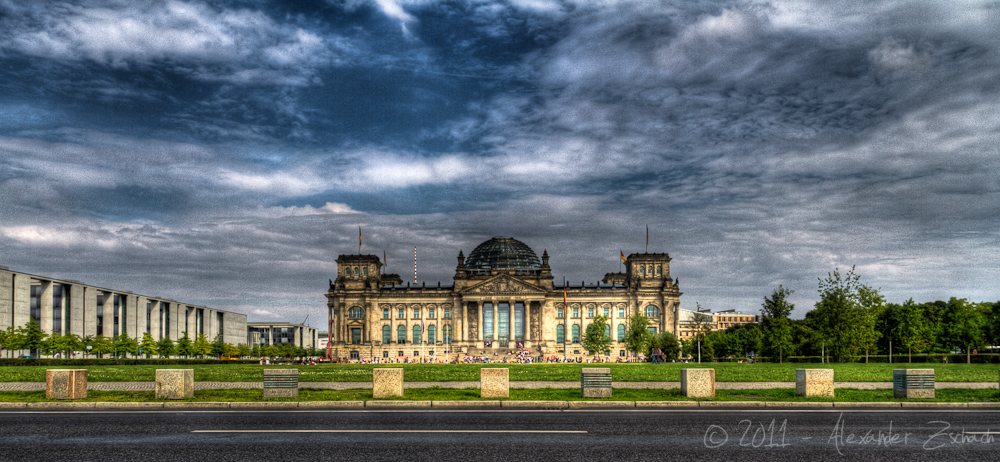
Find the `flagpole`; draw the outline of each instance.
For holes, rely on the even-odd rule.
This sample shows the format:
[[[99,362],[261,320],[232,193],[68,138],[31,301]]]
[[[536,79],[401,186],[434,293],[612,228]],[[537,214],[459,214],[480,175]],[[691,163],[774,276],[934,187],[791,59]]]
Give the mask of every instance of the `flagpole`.
[[[648,223],[646,226],[646,253],[648,254],[649,233]]]

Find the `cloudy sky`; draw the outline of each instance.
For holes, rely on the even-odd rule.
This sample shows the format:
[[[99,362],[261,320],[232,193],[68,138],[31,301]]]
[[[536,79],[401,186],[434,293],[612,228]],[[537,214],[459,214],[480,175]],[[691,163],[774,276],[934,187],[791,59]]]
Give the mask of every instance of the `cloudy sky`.
[[[618,253],[643,252],[648,223],[651,251],[670,253],[682,291],[682,307],[758,311],[763,297],[780,284],[795,290],[796,318],[816,303],[817,277],[852,266],[891,300],[1000,300],[1000,32],[1000,3],[993,1],[546,1],[155,1],[31,2],[0,0],[0,264],[29,273],[49,275],[246,313],[254,320],[279,319],[325,325],[325,292],[338,255],[357,252],[358,226],[363,228],[366,253],[388,256],[389,271],[410,279],[414,245],[419,249],[419,281],[450,283],[458,254],[495,235],[515,236],[540,252],[548,250],[556,279],[593,282],[619,267]]]

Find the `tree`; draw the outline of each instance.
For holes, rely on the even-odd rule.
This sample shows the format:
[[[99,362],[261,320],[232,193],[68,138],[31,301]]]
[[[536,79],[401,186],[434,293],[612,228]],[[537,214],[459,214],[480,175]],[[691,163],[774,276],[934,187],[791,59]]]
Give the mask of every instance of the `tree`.
[[[38,322],[31,318],[26,325],[19,328],[17,330],[20,342],[19,341],[18,349],[26,349],[30,351],[32,355],[37,355],[43,344],[46,335],[40,327]]]
[[[602,315],[599,315],[594,318],[592,323],[587,326],[584,341],[584,348],[591,354],[599,354],[610,355],[611,340],[610,336],[606,333],[607,327],[607,318]]]
[[[955,348],[964,349],[967,355],[967,363],[971,363],[971,350],[984,344],[983,328],[986,323],[985,310],[969,302],[965,299],[959,299],[952,297],[948,302],[945,314],[944,325],[947,335],[946,340],[948,348]]]
[[[763,330],[763,341],[765,353],[772,358],[776,355],[779,357],[779,363],[783,363],[783,357],[791,353],[793,345],[792,329],[788,318],[794,308],[793,304],[786,299],[795,291],[778,286],[769,298],[765,296],[761,311],[761,326]]]
[[[897,344],[908,349],[908,362],[912,362],[912,352],[915,348],[919,354],[931,344],[930,339],[931,333],[924,316],[923,308],[915,303],[911,298],[902,305],[892,305],[886,309],[886,316],[890,338],[897,340]]]
[[[52,352],[62,352],[66,357],[70,357],[74,351],[79,351],[84,350],[85,345],[82,339],[77,334],[68,334],[64,335],[53,335],[49,341],[48,349]]]
[[[249,355],[254,358],[258,358],[262,356],[260,347],[258,344],[254,344],[251,348],[250,350],[250,354]]]
[[[841,362],[857,358],[863,349],[866,353],[873,346],[881,334],[875,329],[876,320],[884,307],[884,299],[877,290],[860,283],[860,276],[855,273],[853,268],[843,276],[836,270],[825,279],[820,279],[819,286],[820,301],[816,302],[816,308],[806,315],[819,335],[825,348],[835,361]]]
[[[134,356],[138,354],[139,347],[138,342],[130,337],[127,332],[123,332],[118,336],[114,338],[114,346],[116,355],[130,354]]]
[[[237,347],[239,356],[244,358],[247,357],[251,356],[251,349],[247,344],[241,343],[237,345]]]
[[[677,359],[680,353],[681,346],[676,337],[673,333],[667,331],[663,331],[654,336],[651,341],[651,345],[655,348],[660,348],[665,359]]]
[[[184,332],[183,336],[178,340],[177,345],[177,354],[182,355],[187,358],[197,353],[187,332]]]
[[[225,343],[221,334],[218,334],[215,338],[211,344],[211,349],[210,351],[212,355],[219,357],[219,360],[225,353]]]
[[[101,358],[106,354],[112,354],[115,350],[115,345],[111,339],[102,335],[98,335],[93,338],[92,345],[92,352],[96,354]]]
[[[634,312],[629,319],[629,324],[627,328],[625,340],[626,348],[630,351],[637,355],[639,351],[644,351],[651,340],[651,335],[648,329],[650,322],[646,316],[639,312]]]
[[[147,333],[143,333],[142,339],[139,344],[139,348],[142,354],[145,354],[148,359],[152,355],[156,355],[158,351],[156,342],[155,342],[150,333],[146,332]]]
[[[176,348],[174,342],[168,337],[163,337],[157,344],[157,350],[158,354],[162,357],[168,357],[168,358],[172,355],[176,354]]]
[[[212,345],[207,339],[206,334],[199,334],[196,339],[193,346],[194,350],[194,354],[198,354],[200,358],[201,357],[212,352]]]
[[[240,355],[240,351],[238,347],[228,343],[223,345],[223,354],[231,357]]]

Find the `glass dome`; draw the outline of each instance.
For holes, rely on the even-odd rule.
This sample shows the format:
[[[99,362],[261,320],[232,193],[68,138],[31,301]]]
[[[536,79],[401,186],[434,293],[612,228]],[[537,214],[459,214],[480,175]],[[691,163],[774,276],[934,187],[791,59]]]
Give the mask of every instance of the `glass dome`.
[[[541,264],[539,259],[531,248],[522,242],[510,237],[495,237],[478,245],[469,255],[466,261],[467,271],[474,274],[487,274],[493,270],[514,270],[519,274],[529,274],[541,270]]]

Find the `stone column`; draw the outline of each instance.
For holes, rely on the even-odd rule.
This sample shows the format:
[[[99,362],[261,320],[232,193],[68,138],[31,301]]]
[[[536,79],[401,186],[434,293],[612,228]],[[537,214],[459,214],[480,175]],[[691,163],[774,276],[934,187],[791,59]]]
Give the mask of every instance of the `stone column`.
[[[493,333],[492,340],[497,343],[494,343],[494,348],[496,348],[497,344],[499,340],[499,327],[498,329],[499,311],[498,306],[499,304],[497,299],[491,299],[492,306],[493,326]]]
[[[83,336],[95,336],[100,334],[97,330],[97,307],[96,300],[98,292],[95,288],[82,286],[83,295]]]
[[[58,327],[53,325],[53,282],[42,279],[39,284],[40,288],[38,296],[40,312],[40,328],[47,335],[52,333]]]
[[[0,269],[0,330],[4,330],[8,327],[13,326],[14,273]]]
[[[137,296],[134,303],[133,315],[134,321],[130,321],[130,334],[141,340],[142,333],[146,332],[147,324],[146,318],[147,306],[150,301],[147,297]]]
[[[302,336],[301,333],[302,327],[297,326],[293,326],[292,331],[293,329],[293,346],[298,347],[300,347],[300,344]]]
[[[114,338],[114,294],[110,292],[102,292],[103,298],[103,304],[102,308],[103,316],[103,328],[101,334],[102,335],[108,338]]]
[[[163,304],[163,302],[159,300],[150,300],[149,319],[149,332],[154,340],[159,340],[160,321],[159,314]],[[215,340],[213,336],[211,340]]]
[[[30,321],[30,276],[23,274],[13,273],[13,291],[12,295],[13,315],[13,327],[19,327],[24,326]]]
[[[525,342],[532,341],[534,340],[531,335],[531,331],[530,314],[532,307],[533,302],[529,301],[524,301],[524,315],[522,320],[524,332],[524,338]]]
[[[123,318],[122,329],[126,330],[130,336],[141,341],[143,331],[139,328],[140,324],[145,322],[144,313],[141,312],[141,308],[138,303],[138,296],[133,294],[121,295],[121,311]]]
[[[86,335],[84,324],[85,317],[84,286],[77,284],[71,284],[69,288],[70,325],[70,333],[78,335],[82,338]]]

